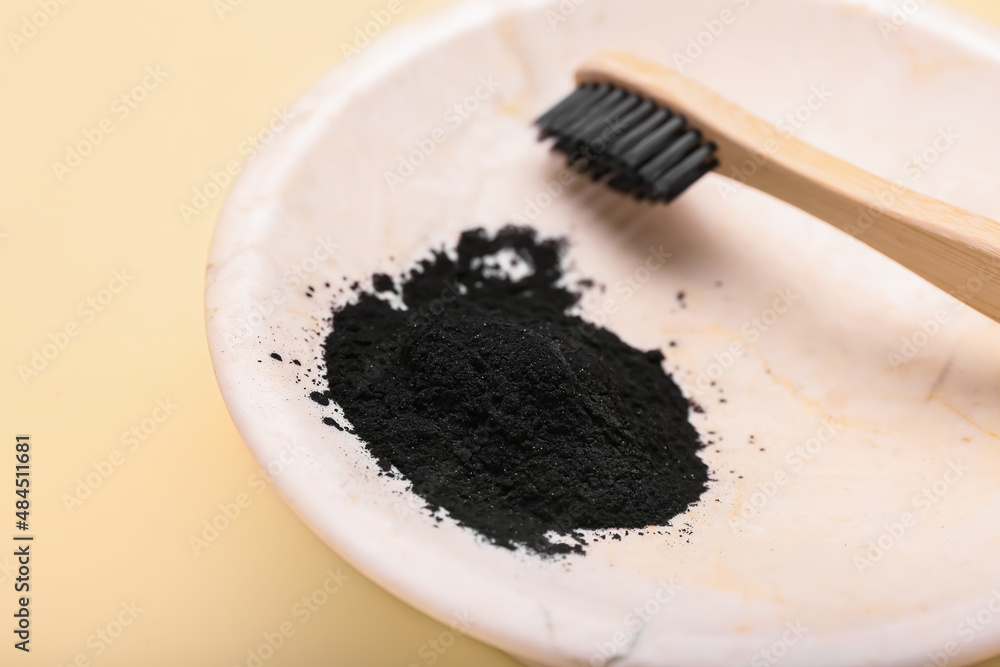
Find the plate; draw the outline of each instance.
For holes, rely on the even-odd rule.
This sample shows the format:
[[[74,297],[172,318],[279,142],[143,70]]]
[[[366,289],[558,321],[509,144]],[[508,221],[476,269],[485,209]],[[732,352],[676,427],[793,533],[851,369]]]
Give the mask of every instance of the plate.
[[[1000,651],[1000,394],[1000,328],[838,230],[729,179],[710,174],[670,207],[641,205],[564,171],[564,163],[536,140],[530,121],[570,90],[574,66],[599,48],[625,49],[679,68],[792,134],[889,179],[991,217],[998,218],[1000,45],[997,33],[926,2],[880,3],[786,0],[564,0],[466,3],[386,35],[322,80],[296,104],[290,125],[251,162],[228,198],[213,240],[206,282],[207,336],[221,391],[240,433],[291,505],[322,538],[370,578],[432,616],[535,665],[567,665],[873,665],[966,664]],[[360,441],[321,422],[335,410],[309,401],[332,306],[348,298],[347,286],[379,272],[397,274],[470,227],[498,228],[512,220],[567,239],[570,270],[605,287],[589,290],[582,311],[637,347],[665,349],[669,371],[703,411],[692,415],[713,480],[702,499],[663,530],[596,542],[583,555],[553,560],[496,547],[451,521],[435,522],[402,480],[382,477]],[[657,271],[643,271],[651,252],[671,255]]]

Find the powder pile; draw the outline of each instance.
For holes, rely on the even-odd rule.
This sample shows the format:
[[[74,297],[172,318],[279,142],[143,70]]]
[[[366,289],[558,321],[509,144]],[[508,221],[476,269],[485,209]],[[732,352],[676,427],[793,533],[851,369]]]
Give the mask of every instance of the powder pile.
[[[464,232],[453,252],[437,251],[396,280],[384,274],[373,276],[373,291],[357,288],[356,301],[334,311],[332,331],[323,344],[328,390],[312,397],[321,403],[336,402],[383,471],[400,473],[434,513],[441,511],[500,547],[523,547],[542,555],[584,551],[583,529],[635,529],[664,525],[699,499],[708,481],[708,469],[697,454],[703,443],[688,419],[690,405],[662,365],[662,352],[636,350],[608,331],[571,314],[581,295],[564,285],[562,241],[539,238],[532,229],[507,227],[492,237],[481,229]]]

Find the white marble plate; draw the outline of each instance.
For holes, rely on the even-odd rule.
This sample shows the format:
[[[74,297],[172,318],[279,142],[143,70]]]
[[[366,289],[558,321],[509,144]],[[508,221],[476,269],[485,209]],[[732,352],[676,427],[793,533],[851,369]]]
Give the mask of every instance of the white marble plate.
[[[636,204],[580,179],[556,189],[563,164],[536,141],[529,121],[570,89],[574,65],[596,49],[621,48],[673,64],[799,137],[886,177],[992,217],[1000,217],[1000,40],[994,32],[921,0],[887,3],[786,0],[533,0],[466,3],[388,34],[321,81],[297,104],[294,120],[249,167],[234,188],[216,231],[207,277],[208,338],[221,390],[242,436],[291,504],[319,535],[371,578],[433,616],[530,662],[547,665],[773,665],[879,665],[968,664],[1000,649],[1000,328],[847,236],[797,211],[712,174],[668,208]],[[380,477],[361,442],[320,422],[335,412],[306,398],[332,302],[344,299],[343,286],[379,271],[396,272],[472,225],[494,229],[512,219],[531,222],[547,235],[568,235],[573,271],[607,286],[588,297],[583,311],[640,348],[662,347],[683,390],[705,408],[692,419],[710,445],[702,452],[715,480],[699,503],[674,521],[667,534],[648,533],[594,543],[585,556],[552,561],[491,546],[466,529],[427,517],[403,482]],[[672,255],[656,272],[642,269],[652,248]]]

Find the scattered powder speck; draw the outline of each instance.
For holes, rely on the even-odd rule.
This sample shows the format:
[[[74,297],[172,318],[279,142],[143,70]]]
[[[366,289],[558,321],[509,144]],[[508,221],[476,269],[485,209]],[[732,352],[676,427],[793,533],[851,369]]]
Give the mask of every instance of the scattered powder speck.
[[[383,293],[392,291],[394,288],[394,283],[391,277],[383,273],[373,275],[373,285],[376,292]]]

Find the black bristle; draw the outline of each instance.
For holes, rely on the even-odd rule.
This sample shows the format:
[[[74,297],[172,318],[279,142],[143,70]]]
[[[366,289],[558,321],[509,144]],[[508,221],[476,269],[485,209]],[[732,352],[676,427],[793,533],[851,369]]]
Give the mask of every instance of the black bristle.
[[[686,120],[683,116],[674,116],[640,138],[639,142],[622,157],[622,161],[628,169],[640,172],[642,167],[657,156],[663,151],[670,148],[675,137],[683,130]]]
[[[701,145],[701,134],[694,129],[683,134],[675,140],[666,143],[665,147],[658,151],[656,156],[644,164],[638,172],[644,181],[654,184],[665,174]],[[683,117],[677,116],[675,120]]]
[[[610,152],[621,160],[628,151],[657,127],[668,120],[671,115],[667,110],[656,106],[654,102],[649,102],[652,112],[645,117],[640,119],[637,125],[626,132],[612,144]]]
[[[571,94],[565,98],[536,121],[536,125],[543,129],[543,132],[549,121],[569,108],[577,105],[592,93],[596,86],[585,86],[579,87]]]
[[[642,101],[641,98],[635,95],[627,95],[606,113],[606,117],[611,118],[622,118]],[[608,129],[603,116],[592,122],[580,132],[582,142],[592,143],[601,138],[602,133]]]
[[[594,102],[611,89],[610,85],[605,84],[599,86],[595,85],[591,86],[586,85],[579,88],[577,92],[583,92],[580,96],[574,98],[573,93],[564,101],[573,102],[546,120],[546,124],[541,126],[543,135],[548,136],[555,134],[556,128],[563,129],[570,126],[579,118],[589,112]]]
[[[669,202],[718,164],[715,143],[706,142],[697,128],[688,127],[686,119],[653,101],[611,85],[590,83],[581,85],[537,120],[541,139],[555,137],[554,149],[565,154],[569,164],[599,180],[605,178],[609,187],[642,200]]]

